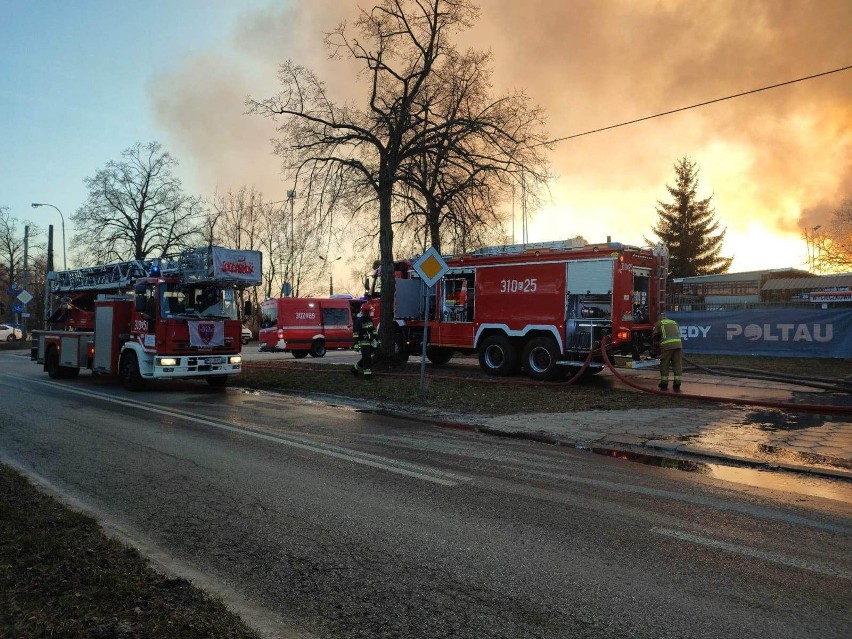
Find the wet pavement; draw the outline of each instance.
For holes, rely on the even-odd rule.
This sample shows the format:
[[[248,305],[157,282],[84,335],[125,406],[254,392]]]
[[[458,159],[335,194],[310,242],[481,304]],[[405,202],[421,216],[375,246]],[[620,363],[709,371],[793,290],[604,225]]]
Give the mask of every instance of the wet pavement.
[[[684,375],[682,396],[694,399],[695,405],[686,407],[613,411],[599,410],[568,413],[540,413],[498,416],[456,414],[438,411],[421,411],[421,416],[447,426],[473,429],[490,434],[532,439],[610,454],[643,455],[686,461],[691,460],[765,469],[773,469],[827,476],[852,481],[852,396],[787,383],[694,373]],[[658,379],[657,370],[619,370],[631,383],[655,392]],[[769,405],[720,405],[715,401],[727,399],[742,401],[758,401]],[[812,407],[827,406],[827,412],[800,409],[804,405]],[[625,383],[612,379],[613,386],[627,388]]]
[[[659,460],[706,463],[762,469],[773,469],[833,477],[852,481],[852,394],[827,391],[803,385],[686,370],[681,396],[694,400],[694,405],[678,408],[612,411],[600,410],[566,413],[540,413],[500,416],[461,414],[436,410],[357,402],[361,410],[375,410],[423,419],[445,426],[475,430],[493,435],[525,438],[616,455],[642,455]],[[609,370],[603,371],[596,379],[621,390],[658,392],[659,371],[654,367],[634,369],[619,366],[616,371],[626,379],[622,382]],[[344,363],[358,356],[346,351],[334,353],[312,363]],[[261,354],[247,358],[260,360],[284,355]],[[467,358],[473,368],[477,364],[475,358]],[[726,399],[741,403],[721,404]]]

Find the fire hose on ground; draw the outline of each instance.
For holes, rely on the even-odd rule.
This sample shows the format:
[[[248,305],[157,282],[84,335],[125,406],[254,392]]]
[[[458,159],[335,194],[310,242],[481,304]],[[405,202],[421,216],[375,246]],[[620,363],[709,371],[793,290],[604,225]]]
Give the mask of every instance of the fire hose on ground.
[[[823,413],[852,413],[852,406],[844,406],[825,404],[790,403],[786,402],[726,397],[717,397],[705,395],[699,395],[680,392],[675,395],[681,398],[739,405],[765,407],[797,411]],[[672,396],[672,393],[658,389],[648,388],[636,383],[620,373],[610,359],[607,346],[611,340],[608,336],[603,339],[603,344],[596,342],[593,352],[600,352],[606,365],[617,379],[628,386],[637,390],[658,395]],[[786,379],[787,383],[798,383]]]
[[[793,403],[786,402],[692,394],[681,392],[675,394],[655,388],[649,388],[633,381],[628,377],[620,373],[611,360],[607,346],[611,340],[608,335],[604,340],[604,348],[596,341],[579,370],[561,384],[572,385],[582,378],[596,355],[601,355],[605,364],[619,381],[636,390],[661,396],[676,397],[685,399],[748,406],[756,406],[805,412],[826,413],[852,413],[852,406],[825,404]],[[833,391],[850,392],[846,387],[846,383],[839,380],[831,380],[823,379],[811,381],[791,375],[744,369],[750,373],[752,378],[767,381],[776,381]],[[530,380],[513,380],[489,378],[478,379],[470,378],[472,382],[524,386],[552,386],[550,382]],[[418,375],[395,372],[396,377],[414,377]],[[715,369],[695,366],[716,375]],[[745,376],[719,372],[734,377]],[[449,380],[453,377],[443,377]],[[272,367],[267,365],[260,368]]]

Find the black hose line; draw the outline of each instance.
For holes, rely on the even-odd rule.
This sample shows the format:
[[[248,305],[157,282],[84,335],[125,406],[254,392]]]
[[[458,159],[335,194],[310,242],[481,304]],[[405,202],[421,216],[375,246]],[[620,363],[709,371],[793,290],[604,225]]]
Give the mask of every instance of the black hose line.
[[[673,396],[687,399],[709,401],[716,403],[724,403],[747,406],[757,406],[802,412],[829,413],[852,413],[852,406],[843,406],[819,404],[793,404],[784,402],[737,398],[697,395],[680,392]],[[609,335],[603,338],[604,343],[600,351],[607,366],[616,378],[625,384],[633,388],[644,392],[671,397],[672,393],[642,386],[630,380],[619,372],[610,359],[607,346],[607,342],[611,341]]]
[[[852,384],[843,380],[824,378],[806,378],[790,374],[772,372],[736,367],[721,366],[709,367],[694,362],[685,357],[684,361],[692,367],[712,374],[731,377],[742,377],[767,381],[780,381],[825,390],[852,393]]]

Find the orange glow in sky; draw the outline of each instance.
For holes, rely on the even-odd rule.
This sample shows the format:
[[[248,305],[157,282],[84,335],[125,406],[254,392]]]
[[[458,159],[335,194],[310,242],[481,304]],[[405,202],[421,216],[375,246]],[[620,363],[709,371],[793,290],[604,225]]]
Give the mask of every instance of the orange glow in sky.
[[[667,198],[666,183],[673,183],[675,160],[688,155],[699,165],[699,198],[712,195],[717,217],[727,232],[722,255],[735,257],[731,271],[806,266],[806,250],[802,230],[827,221],[832,209],[852,193],[852,70],[556,144],[551,159],[555,176],[545,206],[531,214],[528,238],[534,242],[580,235],[593,242],[611,240],[642,245],[656,221],[655,201]],[[852,4],[847,0],[683,0],[651,1],[482,0],[479,21],[458,43],[494,51],[494,91],[522,89],[547,110],[549,137],[558,138],[852,64]],[[244,14],[226,48],[188,56],[150,86],[158,121],[168,132],[176,154],[194,168],[199,192],[255,183],[269,200],[286,192],[268,141],[275,134],[270,121],[244,116],[244,96],[267,97],[277,91],[276,66],[288,57],[314,70],[342,100],[360,91],[347,66],[329,59],[322,46],[322,34],[353,14],[350,6],[331,0],[276,5]],[[520,241],[520,218],[515,218],[516,240]]]

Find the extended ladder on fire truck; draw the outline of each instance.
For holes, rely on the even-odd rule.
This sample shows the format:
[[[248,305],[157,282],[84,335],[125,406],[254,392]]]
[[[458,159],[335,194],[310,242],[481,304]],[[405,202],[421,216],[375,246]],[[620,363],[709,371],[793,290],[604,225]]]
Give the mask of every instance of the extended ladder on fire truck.
[[[95,266],[56,272],[50,282],[51,293],[83,291],[114,291],[129,287],[135,279],[148,276],[151,268],[151,263],[143,260],[134,260],[111,264]]]
[[[575,239],[561,240],[547,242],[531,243],[509,244],[486,247],[472,251],[470,255],[486,255],[490,256],[515,254],[538,250],[567,250],[585,248],[587,245],[585,241],[576,237]]]
[[[51,293],[91,291],[114,291],[126,289],[137,279],[153,276],[157,274],[168,275],[178,275],[182,283],[225,282],[227,278],[214,278],[210,272],[211,246],[184,250],[177,255],[141,260],[133,260],[55,272],[55,276],[50,283]]]

